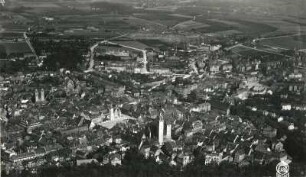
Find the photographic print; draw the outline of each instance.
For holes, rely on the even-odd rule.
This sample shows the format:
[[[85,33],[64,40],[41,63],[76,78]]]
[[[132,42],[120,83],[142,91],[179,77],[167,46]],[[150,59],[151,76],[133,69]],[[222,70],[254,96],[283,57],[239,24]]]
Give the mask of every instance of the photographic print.
[[[1,177],[306,177],[306,0],[0,0],[0,87]]]

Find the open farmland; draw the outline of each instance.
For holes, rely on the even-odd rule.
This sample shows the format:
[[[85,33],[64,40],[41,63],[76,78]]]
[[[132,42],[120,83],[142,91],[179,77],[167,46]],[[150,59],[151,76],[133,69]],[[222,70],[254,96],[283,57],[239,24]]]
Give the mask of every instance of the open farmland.
[[[199,32],[208,33],[220,32],[225,31],[230,31],[226,33],[238,34],[240,32],[246,35],[253,36],[255,37],[265,33],[269,33],[277,30],[277,28],[263,23],[259,23],[255,22],[247,21],[236,19],[208,19],[207,17],[201,16],[197,17],[196,21],[204,23],[210,25],[209,27],[206,27],[198,29]]]
[[[46,2],[48,1],[40,2],[34,2],[28,1],[30,2],[23,1],[19,1],[12,4],[11,3],[9,7],[14,9],[15,11],[31,13],[37,14],[41,14],[50,11],[52,11],[61,9],[61,11],[65,10],[58,4],[54,2]]]
[[[265,39],[260,41],[260,44],[269,46],[282,48],[289,49],[305,49],[306,47],[306,35],[302,35],[300,36],[289,36],[273,38],[269,39]]]
[[[168,43],[164,42],[160,40],[151,40],[141,39],[143,40],[138,40],[141,42],[149,46],[161,49],[162,49],[172,46]]]
[[[178,24],[173,27],[174,29],[187,31],[194,30],[201,28],[209,27],[209,25],[194,21],[190,20],[183,22]]]
[[[9,39],[14,38],[22,38],[23,37],[23,33],[19,32],[19,33],[14,32],[10,32],[2,31],[4,32],[0,32],[0,38],[5,39],[5,38]]]
[[[233,30],[237,29],[234,26],[219,22],[213,21],[211,21],[207,19],[202,17],[198,17],[197,19],[196,17],[196,21],[202,23],[208,24],[210,26],[206,27],[200,28],[196,30],[197,32],[206,33],[210,33],[224,31]]]
[[[156,22],[143,19],[134,17],[132,16],[129,17],[125,17],[122,19],[130,25],[137,27],[142,27],[151,31],[155,31],[159,32],[163,31],[167,29],[167,26],[163,24]]]
[[[177,24],[185,21],[190,19],[189,16],[180,16],[180,15],[163,12],[147,11],[149,12],[143,13],[135,13],[134,15],[135,17],[151,21],[158,23],[171,27]]]
[[[113,36],[120,34],[133,32],[138,30],[139,28],[138,26],[129,22],[125,16],[116,16],[104,15],[90,14],[88,15],[67,15],[55,16],[55,20],[52,22],[45,23],[43,27],[51,29],[55,32],[62,33],[66,35],[78,36],[97,37],[105,37],[105,38]]]
[[[275,31],[277,30],[277,28],[264,23],[256,22],[247,21],[241,20],[233,20],[233,21],[238,23],[243,26],[234,26],[239,29],[237,30],[242,32],[244,32],[243,33],[255,36],[259,36],[259,35]]]
[[[0,32],[22,32],[26,30],[27,28],[27,24],[29,24],[33,21],[28,18],[22,15],[12,15],[12,16],[4,14],[0,14]]]
[[[189,32],[196,34],[204,33],[210,36],[221,37],[225,37],[235,35],[242,35],[254,37],[254,38],[268,36],[273,36],[287,34],[295,34],[298,30],[302,31],[306,31],[306,26],[297,27],[296,20],[293,16],[282,19],[282,17],[261,16],[261,14],[255,15],[251,13],[243,11],[244,8],[225,3],[217,3],[211,2],[207,4],[198,4],[186,7],[175,6],[178,8],[171,11],[134,9],[128,4],[123,5],[114,10],[105,7],[104,2],[96,2],[96,3],[81,1],[77,3],[71,1],[59,2],[43,2],[19,1],[10,7],[17,12],[9,19],[0,20],[0,25],[5,26],[5,32],[25,32],[30,25],[36,31],[60,33],[66,35],[70,35],[107,38],[118,34],[127,33],[133,33],[139,36],[143,35],[158,34],[165,32],[173,32],[173,29]],[[47,22],[42,19],[45,17],[54,17],[54,22]],[[97,7],[101,9],[96,11],[90,8]],[[119,10],[125,8],[124,14]],[[113,7],[112,3],[105,3],[110,6]],[[229,7],[234,9],[229,11]],[[193,21],[194,16],[197,20]],[[146,33],[144,34],[137,34],[135,33]]]
[[[269,51],[264,49],[257,49],[249,47],[242,45],[238,45],[230,49],[230,51],[236,54],[247,57],[248,56],[255,56],[260,57],[264,56],[268,58],[271,57],[283,56],[283,55],[276,52]]]
[[[125,30],[123,31],[135,30],[136,28],[128,23],[120,17],[111,17],[99,15],[88,15],[86,16],[74,16],[64,17],[60,19],[57,26],[62,27],[60,28],[71,27],[83,27],[85,28],[89,26],[93,26],[99,29],[104,29],[116,31]]]
[[[206,35],[211,36],[220,37],[224,37],[240,34],[242,34],[242,32],[235,30],[227,30],[225,31],[221,31],[209,33]]]

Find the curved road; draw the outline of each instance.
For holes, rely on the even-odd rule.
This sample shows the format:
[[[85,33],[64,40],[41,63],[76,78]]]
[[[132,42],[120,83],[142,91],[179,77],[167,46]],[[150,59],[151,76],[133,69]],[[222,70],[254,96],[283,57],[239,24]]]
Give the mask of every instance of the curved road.
[[[88,69],[83,72],[89,72],[93,71],[94,63],[94,51],[97,46],[102,43],[106,42],[106,41],[115,39],[126,36],[127,35],[129,34],[127,33],[125,34],[123,34],[119,36],[111,38],[107,40],[100,41],[96,43],[92,46],[90,48],[90,58],[89,65]]]

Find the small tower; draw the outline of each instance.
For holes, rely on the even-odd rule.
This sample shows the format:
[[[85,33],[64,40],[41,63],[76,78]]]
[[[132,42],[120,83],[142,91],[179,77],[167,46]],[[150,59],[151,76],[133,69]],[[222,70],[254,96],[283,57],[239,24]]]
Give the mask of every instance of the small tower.
[[[141,142],[138,148],[140,150],[143,144],[146,139],[146,137],[144,133],[141,139]]]
[[[120,109],[118,107],[118,115],[121,120],[122,117],[122,113]]]
[[[226,115],[229,116],[231,114],[230,107],[227,109]]]
[[[114,114],[114,110],[112,106],[111,105],[110,111],[109,115],[110,113],[110,119],[112,122],[115,118]]]
[[[45,94],[44,89],[41,89],[41,100],[40,101],[44,102],[45,100]]]
[[[159,145],[163,145],[164,141],[163,143],[164,138],[163,140],[164,136],[164,119],[162,115],[160,113],[159,124],[159,130],[158,139]]]
[[[114,119],[118,119],[119,118],[118,115],[118,108],[115,108],[114,111]]]
[[[142,51],[143,55],[143,67],[141,71],[141,73],[148,73],[147,66],[148,63],[147,58],[146,50],[144,50]]]
[[[120,119],[121,117],[121,110],[117,107],[116,106],[114,113],[114,118],[116,119]]]
[[[173,139],[172,138],[171,131],[172,125],[171,124],[167,124],[166,138],[169,140]]]
[[[39,95],[39,93],[37,89],[35,89],[35,101],[36,103],[40,102]]]

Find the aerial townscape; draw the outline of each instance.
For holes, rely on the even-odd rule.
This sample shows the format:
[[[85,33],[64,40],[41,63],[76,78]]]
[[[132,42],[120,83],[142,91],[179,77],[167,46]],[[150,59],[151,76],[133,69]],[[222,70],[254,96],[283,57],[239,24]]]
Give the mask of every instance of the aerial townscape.
[[[296,0],[132,0],[0,0],[0,108],[1,134],[1,176],[10,177],[24,176],[47,177],[186,177],[227,176],[231,177],[250,176],[256,177],[282,175],[306,177],[306,0]],[[278,171],[279,164],[288,167],[287,171]]]

